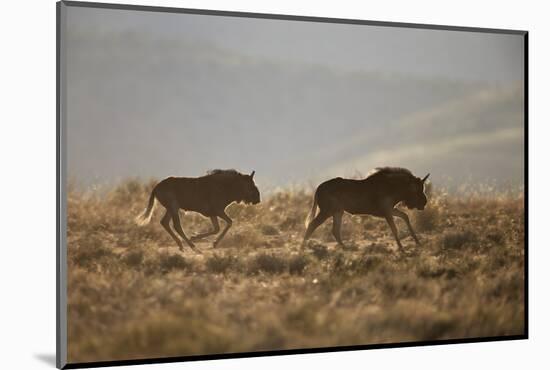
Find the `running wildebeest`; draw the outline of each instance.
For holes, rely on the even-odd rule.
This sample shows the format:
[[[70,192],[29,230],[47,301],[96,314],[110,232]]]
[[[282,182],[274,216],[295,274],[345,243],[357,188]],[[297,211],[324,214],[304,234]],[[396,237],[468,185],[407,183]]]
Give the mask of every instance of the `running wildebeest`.
[[[260,200],[260,193],[253,180],[255,170],[249,175],[242,174],[234,170],[221,170],[217,169],[208,172],[205,176],[195,178],[177,177],[170,177],[163,180],[156,185],[151,193],[147,207],[142,214],[136,218],[137,225],[144,225],[150,222],[155,204],[155,198],[165,207],[166,211],[160,223],[176,242],[182,251],[183,245],[176,234],[170,229],[170,219],[174,228],[179,235],[193,250],[197,251],[193,242],[218,233],[220,229],[218,217],[222,218],[226,223],[225,228],[214,242],[216,247],[232,225],[232,221],[225,212],[226,207],[233,202],[244,202],[250,204],[258,204]],[[179,213],[180,209],[199,213],[211,219],[213,230],[188,238],[181,227]]]
[[[345,179],[339,177],[327,181],[319,185],[316,190],[311,211],[306,221],[306,231],[303,242],[304,243],[308,240],[316,228],[332,216],[333,220],[332,233],[339,245],[344,245],[341,238],[341,226],[343,213],[345,212],[355,215],[371,215],[385,218],[389,225],[400,250],[403,250],[393,218],[395,216],[403,219],[416,243],[420,243],[411,225],[407,214],[395,208],[398,203],[402,202],[410,209],[416,209],[423,210],[428,202],[424,191],[424,184],[429,174],[422,179],[414,176],[409,170],[402,168],[385,167],[376,169],[372,174],[361,180]],[[317,205],[320,212],[315,216]]]

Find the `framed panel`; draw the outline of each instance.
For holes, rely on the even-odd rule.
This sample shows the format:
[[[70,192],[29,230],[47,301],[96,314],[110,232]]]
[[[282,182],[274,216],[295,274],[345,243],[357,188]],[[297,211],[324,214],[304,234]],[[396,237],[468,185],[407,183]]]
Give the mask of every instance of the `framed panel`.
[[[527,293],[527,60],[528,32],[521,31],[218,11],[65,1],[57,4],[58,239],[57,254],[57,367],[70,368],[166,362],[521,339],[528,338]]]

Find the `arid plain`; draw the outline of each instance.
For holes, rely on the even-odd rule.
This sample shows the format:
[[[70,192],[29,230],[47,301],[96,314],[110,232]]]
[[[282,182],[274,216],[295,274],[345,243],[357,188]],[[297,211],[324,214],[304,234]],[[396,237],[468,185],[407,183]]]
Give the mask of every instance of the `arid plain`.
[[[155,181],[128,180],[102,193],[83,192],[71,187],[68,197],[68,359],[72,362],[101,361],[335,346],[516,335],[524,333],[524,200],[522,192],[488,196],[473,192],[457,196],[429,189],[429,203],[425,211],[408,211],[422,244],[417,247],[400,220],[396,221],[403,238],[404,253],[399,253],[387,224],[382,219],[344,215],[343,232],[346,248],[338,247],[332,237],[330,221],[321,226],[305,246],[301,246],[306,215],[311,208],[311,192],[290,190],[271,193],[255,206],[232,204],[227,211],[235,223],[217,249],[212,247],[212,239],[196,243],[202,254],[186,249],[181,252],[159,223],[162,212],[157,209],[151,223],[145,227],[137,227],[133,218],[143,210]],[[183,228],[189,236],[209,229],[209,220],[193,212],[182,216]]]

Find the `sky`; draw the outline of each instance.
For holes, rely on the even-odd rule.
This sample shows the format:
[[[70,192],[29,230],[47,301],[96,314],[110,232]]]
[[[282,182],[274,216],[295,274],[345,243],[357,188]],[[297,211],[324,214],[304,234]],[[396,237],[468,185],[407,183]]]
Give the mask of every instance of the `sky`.
[[[373,166],[402,165],[417,171],[439,170],[440,181],[455,182],[467,178],[478,182],[523,183],[523,38],[519,35],[370,26],[199,15],[68,7],[66,33],[68,160],[70,177],[84,184],[110,183],[132,177],[194,176],[216,167],[233,167],[247,171],[256,169],[265,185],[281,186],[319,180],[333,175],[368,172]],[[480,163],[470,163],[473,152]]]
[[[441,31],[422,29],[341,24],[202,15],[180,14],[86,8],[69,8],[69,32],[77,32],[108,35],[114,33],[133,32],[164,40],[177,39],[193,39],[252,57],[269,58],[300,63],[323,64],[340,69],[410,74],[428,78],[438,77],[474,81],[506,82],[523,80],[523,38],[514,35],[456,31]]]

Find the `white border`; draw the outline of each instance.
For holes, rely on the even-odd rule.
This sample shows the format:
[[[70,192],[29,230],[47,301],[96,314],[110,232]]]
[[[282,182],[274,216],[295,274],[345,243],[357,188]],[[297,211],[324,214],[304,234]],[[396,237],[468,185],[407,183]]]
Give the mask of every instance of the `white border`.
[[[2,368],[53,368],[52,356],[55,352],[55,93],[55,2],[51,0],[8,1],[3,5],[2,36],[2,58],[3,84],[1,166],[3,176],[0,182],[2,267],[0,271],[2,286]],[[545,143],[550,136],[550,118],[547,111],[550,59],[550,27],[544,2],[526,1],[508,3],[501,1],[400,1],[390,0],[375,2],[282,0],[246,1],[242,0],[162,1],[129,1],[121,3],[283,14],[495,28],[522,29],[530,31],[530,92],[530,277],[530,339],[526,341],[503,342],[318,354],[140,366],[131,368],[194,369],[278,369],[282,367],[362,369],[366,368],[448,369],[483,368],[517,369],[526,365],[530,368],[544,368],[548,362],[545,355],[548,347],[550,301],[547,287],[549,252],[544,231],[547,219],[549,178]]]

